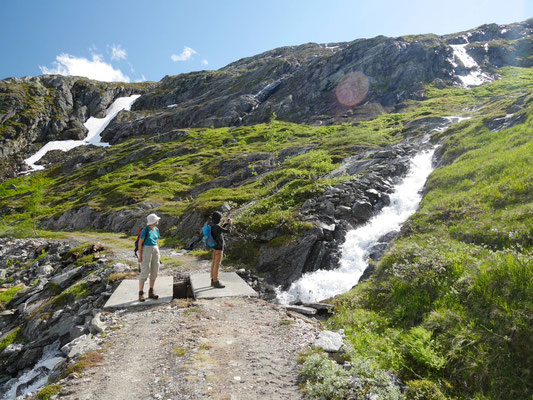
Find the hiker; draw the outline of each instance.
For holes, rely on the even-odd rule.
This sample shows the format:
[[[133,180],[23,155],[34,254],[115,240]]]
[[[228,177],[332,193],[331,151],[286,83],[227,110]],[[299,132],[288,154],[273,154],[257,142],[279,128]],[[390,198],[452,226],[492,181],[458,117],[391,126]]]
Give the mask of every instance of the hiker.
[[[219,224],[223,216],[218,212],[214,211],[212,215],[211,234],[216,243],[216,244],[213,248],[213,255],[211,267],[211,286],[215,288],[224,288],[225,286],[219,281],[218,276],[219,268],[221,264],[224,248],[224,237],[223,233],[228,233],[231,231],[232,221],[228,218],[221,227]]]
[[[150,276],[148,297],[152,299],[158,299],[159,296],[154,293],[154,285],[158,273],[160,258],[160,254],[158,245],[158,241],[160,237],[159,231],[157,227],[160,219],[156,214],[150,214],[147,218],[147,225],[141,232],[139,240],[139,255],[138,260],[141,265],[141,270],[139,278],[139,301],[144,302],[144,286],[146,279]]]

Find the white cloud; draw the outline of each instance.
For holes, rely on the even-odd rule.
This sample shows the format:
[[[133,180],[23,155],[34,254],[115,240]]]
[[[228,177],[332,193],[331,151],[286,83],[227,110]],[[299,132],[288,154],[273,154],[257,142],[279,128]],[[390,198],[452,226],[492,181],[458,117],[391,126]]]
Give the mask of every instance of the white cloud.
[[[117,61],[123,59],[125,60],[127,57],[127,52],[120,46],[122,45],[114,45],[114,43],[111,47],[111,59]]]
[[[140,79],[136,79],[135,82],[142,82],[146,81],[146,78],[143,73]]]
[[[208,61],[207,59],[203,59],[201,62],[202,65],[206,66],[208,65]]]
[[[180,61],[185,61],[189,60],[192,56],[193,55],[198,53],[193,49],[191,47],[185,46],[183,51],[182,53],[178,55],[174,54],[171,55],[171,60],[175,62]]]
[[[114,69],[112,65],[104,62],[102,56],[95,54],[92,55],[92,60],[81,57],[77,57],[67,54],[62,54],[56,57],[56,61],[51,64],[55,65],[51,68],[44,66],[38,66],[43,74],[55,74],[66,75],[81,76],[96,80],[110,82],[118,81],[119,82],[129,82],[130,78],[124,75],[120,69]]]

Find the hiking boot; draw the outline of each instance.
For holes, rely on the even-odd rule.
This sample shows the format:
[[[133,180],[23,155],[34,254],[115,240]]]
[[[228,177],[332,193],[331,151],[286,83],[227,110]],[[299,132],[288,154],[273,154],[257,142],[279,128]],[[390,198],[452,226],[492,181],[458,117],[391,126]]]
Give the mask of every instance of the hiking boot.
[[[158,295],[154,294],[153,288],[150,288],[149,291],[148,297],[152,299],[158,299],[159,297]]]
[[[209,285],[214,286],[214,281],[211,277],[211,284]]]
[[[143,291],[139,291],[139,294],[138,299],[140,302],[144,302],[145,300],[144,296],[144,292]]]
[[[216,281],[214,282],[213,282],[212,286],[215,288],[225,288],[225,285],[223,285],[219,282],[221,281]]]

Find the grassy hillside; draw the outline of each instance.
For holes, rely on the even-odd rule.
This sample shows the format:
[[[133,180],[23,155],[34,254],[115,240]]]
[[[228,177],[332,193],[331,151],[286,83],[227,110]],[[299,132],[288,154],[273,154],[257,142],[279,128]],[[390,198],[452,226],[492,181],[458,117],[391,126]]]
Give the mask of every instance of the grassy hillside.
[[[83,205],[105,212],[128,208],[146,200],[160,204],[155,211],[177,216],[197,212],[206,215],[226,202],[241,209],[236,218],[238,232],[253,237],[275,226],[289,238],[310,227],[298,219],[298,209],[304,201],[339,181],[325,177],[344,158],[368,148],[397,143],[408,134],[424,134],[406,128],[407,122],[426,117],[465,115],[472,117],[443,132],[434,132],[433,141],[440,142],[441,166],[431,174],[420,209],[406,224],[399,238],[381,261],[371,279],[336,300],[337,309],[328,327],[345,329],[354,349],[346,356],[365,379],[362,391],[375,390],[391,370],[407,384],[407,394],[382,392],[382,398],[436,399],[455,398],[499,399],[510,398],[529,398],[533,393],[531,366],[533,362],[533,253],[533,187],[533,69],[505,68],[499,81],[472,89],[439,89],[427,87],[425,100],[406,103],[401,113],[384,115],[372,121],[323,127],[294,124],[276,120],[275,114],[270,123],[236,128],[195,129],[158,136],[131,139],[109,148],[93,150],[94,160],[79,168],[59,166],[29,177],[21,177],[0,184],[1,235],[32,235],[33,221]],[[304,378],[310,395],[317,398],[341,398],[351,391],[348,376],[323,356],[310,356],[304,365]],[[522,118],[517,126],[491,132],[495,122],[509,114]],[[240,173],[238,181],[217,185],[217,181],[236,171]],[[238,251],[236,256],[253,264],[253,259]],[[180,244],[180,232],[170,231],[175,243]]]
[[[533,394],[533,264],[533,104],[531,100],[531,71],[507,70],[517,73],[515,83],[508,86],[509,73],[502,81],[466,92],[457,90],[429,91],[434,100],[443,101],[438,93],[444,93],[449,103],[458,103],[469,97],[479,98],[487,112],[442,133],[444,166],[435,170],[429,178],[425,196],[418,211],[405,225],[399,238],[381,261],[371,279],[336,299],[337,309],[329,324],[331,329],[344,328],[354,348],[348,357],[356,365],[366,361],[371,367],[370,375],[378,375],[385,370],[394,371],[407,385],[406,399],[429,399],[462,398],[491,399],[530,398]],[[485,125],[493,112],[506,110],[512,102],[522,95],[527,112],[526,123],[491,133]],[[309,391],[316,391],[326,380],[317,373],[308,378]],[[346,382],[337,383],[338,393],[346,389]],[[502,90],[509,90],[506,96],[493,97]],[[382,398],[394,398],[393,392]],[[322,365],[322,372],[332,366]]]

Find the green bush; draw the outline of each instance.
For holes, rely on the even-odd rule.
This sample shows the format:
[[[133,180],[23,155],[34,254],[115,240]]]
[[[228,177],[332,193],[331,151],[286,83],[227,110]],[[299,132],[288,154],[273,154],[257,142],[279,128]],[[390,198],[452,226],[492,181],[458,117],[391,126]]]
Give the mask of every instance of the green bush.
[[[47,400],[51,397],[59,393],[61,389],[61,385],[57,384],[51,384],[53,385],[49,385],[44,388],[40,390],[36,397],[37,400]]]
[[[440,390],[437,385],[433,382],[428,380],[412,380],[407,383],[406,397],[411,400],[446,400],[447,398]]]
[[[436,340],[432,336],[432,332],[420,326],[417,326],[410,329],[408,333],[404,335],[401,340],[403,345],[406,358],[411,360],[414,369],[419,369],[418,366],[422,367],[422,372],[429,370],[439,371],[446,366],[446,359],[442,356],[441,349]]]
[[[345,399],[348,393],[349,381],[349,373],[336,363],[330,360],[326,354],[322,353],[320,354],[312,354],[304,361],[300,374],[304,384],[304,390],[312,399],[337,400]]]
[[[387,372],[373,367],[369,361],[359,358],[352,359],[350,365],[346,368],[339,365],[324,353],[313,353],[307,357],[303,364],[300,373],[305,392],[311,399],[330,400],[375,398],[382,400],[404,400],[405,398],[392,378]]]

